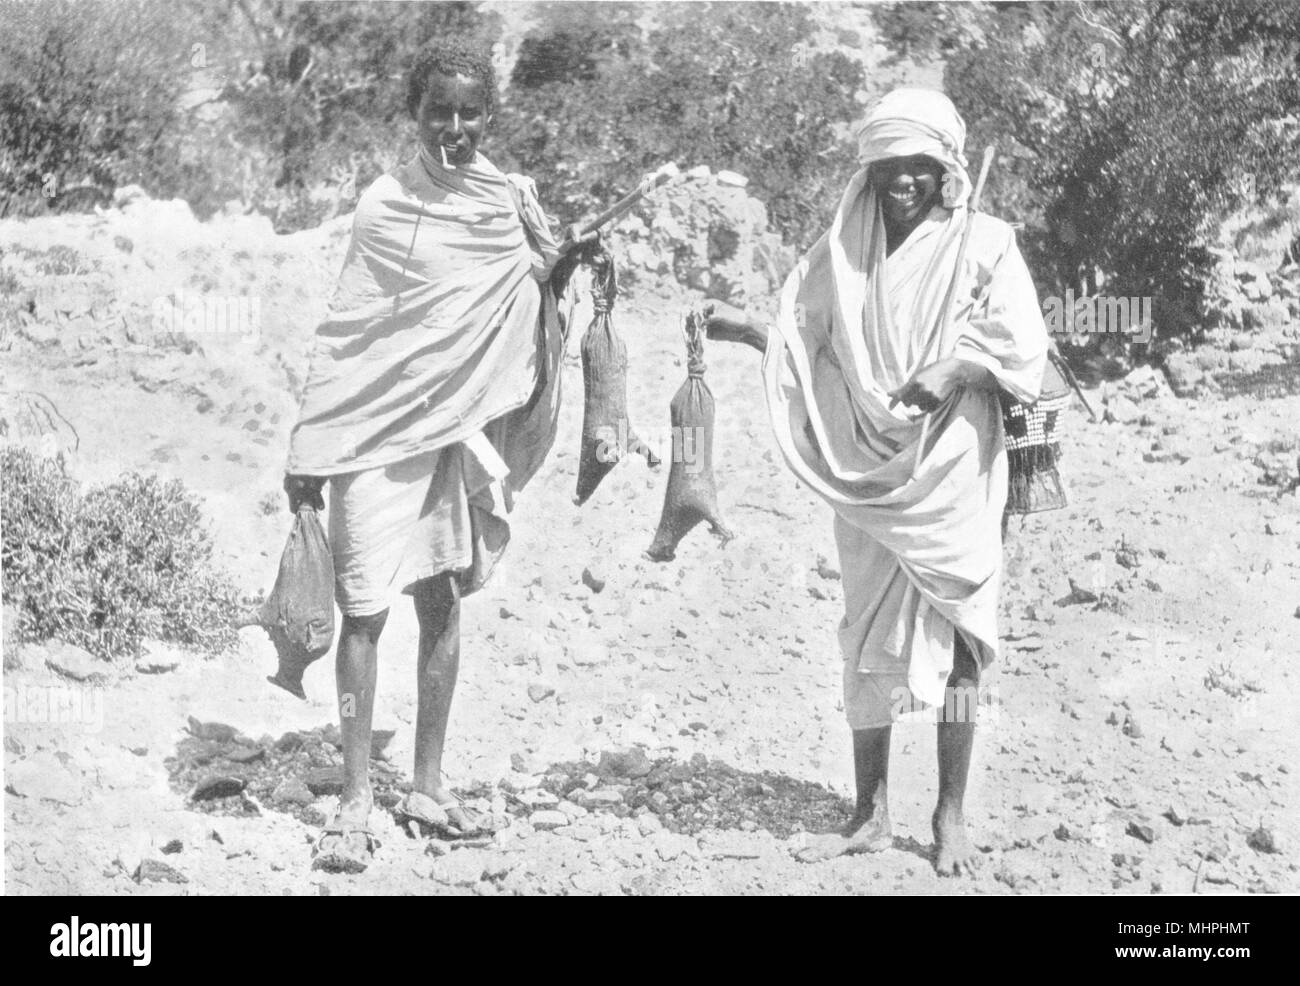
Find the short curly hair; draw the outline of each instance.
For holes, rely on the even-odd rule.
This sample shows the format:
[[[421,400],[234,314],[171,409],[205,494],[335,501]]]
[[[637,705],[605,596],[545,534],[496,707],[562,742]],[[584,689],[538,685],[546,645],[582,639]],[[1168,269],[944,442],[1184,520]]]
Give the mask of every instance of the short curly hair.
[[[427,43],[416,55],[407,78],[406,107],[412,119],[417,117],[421,100],[427,88],[430,76],[435,74],[462,75],[482,82],[487,94],[487,110],[489,115],[494,111],[496,103],[496,76],[489,49],[459,37],[448,37]]]

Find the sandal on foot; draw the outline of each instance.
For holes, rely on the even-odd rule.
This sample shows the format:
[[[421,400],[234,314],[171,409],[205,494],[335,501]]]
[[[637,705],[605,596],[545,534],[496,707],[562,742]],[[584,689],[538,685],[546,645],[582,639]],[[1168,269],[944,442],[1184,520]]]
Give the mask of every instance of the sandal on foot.
[[[399,827],[415,823],[421,831],[427,830],[440,838],[450,840],[461,840],[494,836],[501,827],[486,813],[463,804],[459,799],[447,805],[440,804],[428,795],[418,792],[410,792],[392,810]]]
[[[373,860],[374,853],[382,844],[366,825],[349,825],[336,821],[325,827],[313,845],[311,869],[333,873],[357,874],[363,872]]]

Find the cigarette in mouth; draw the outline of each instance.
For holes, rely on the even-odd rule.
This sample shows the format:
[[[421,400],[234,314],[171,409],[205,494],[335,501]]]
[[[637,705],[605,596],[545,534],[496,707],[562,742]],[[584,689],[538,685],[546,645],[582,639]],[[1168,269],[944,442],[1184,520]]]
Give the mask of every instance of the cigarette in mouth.
[[[444,167],[448,169],[453,169],[453,168],[448,159],[445,146],[440,144],[440,151]]]

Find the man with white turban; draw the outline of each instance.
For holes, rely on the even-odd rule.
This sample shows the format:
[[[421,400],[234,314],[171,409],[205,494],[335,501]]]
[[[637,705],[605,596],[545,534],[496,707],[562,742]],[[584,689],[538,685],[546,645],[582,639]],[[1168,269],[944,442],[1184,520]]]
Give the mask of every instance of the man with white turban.
[[[886,794],[891,727],[904,713],[938,722],[939,798],[932,820],[936,869],[942,874],[967,873],[977,857],[964,828],[963,801],[973,742],[980,671],[996,659],[1002,516],[1007,493],[1007,465],[998,390],[1026,402],[1038,397],[1049,344],[1033,284],[1008,224],[966,208],[971,189],[963,155],[965,126],[950,100],[938,91],[904,88],[888,93],[870,113],[860,133],[861,168],[844,193],[831,227],[796,267],[783,288],[776,327],[767,339],[764,363],[765,392],[778,445],[792,471],[832,506],[847,610],[838,630],[844,658],[844,705],[853,736],[857,801],[855,815],[842,832],[814,839],[798,853],[806,861],[892,846]],[[943,303],[953,276],[958,278],[953,320],[944,327]],[[961,271],[955,270],[963,228],[973,225]],[[741,338],[745,333],[714,328],[714,338]]]

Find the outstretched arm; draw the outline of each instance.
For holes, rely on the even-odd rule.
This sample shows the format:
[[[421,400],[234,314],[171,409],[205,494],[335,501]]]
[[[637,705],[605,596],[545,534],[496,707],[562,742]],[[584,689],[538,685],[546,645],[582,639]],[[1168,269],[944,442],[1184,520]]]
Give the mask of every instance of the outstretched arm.
[[[744,312],[727,305],[719,303],[712,303],[705,308],[706,328],[706,337],[711,340],[741,343],[762,352],[766,349],[768,333],[768,328],[760,323],[749,320]]]

